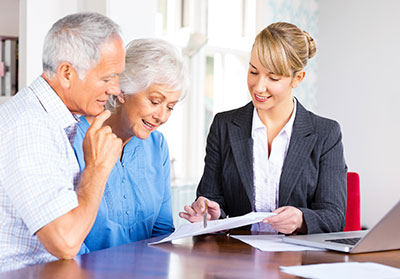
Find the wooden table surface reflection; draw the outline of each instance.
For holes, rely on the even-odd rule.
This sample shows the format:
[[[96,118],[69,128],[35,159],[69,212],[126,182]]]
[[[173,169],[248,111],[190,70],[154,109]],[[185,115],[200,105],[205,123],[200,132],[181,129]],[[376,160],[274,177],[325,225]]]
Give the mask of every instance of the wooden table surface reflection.
[[[220,234],[214,235],[205,235],[178,240],[153,246],[147,246],[149,240],[137,242],[122,246],[103,250],[76,257],[76,260],[62,261],[62,260],[49,263],[31,266],[11,272],[0,274],[0,278],[62,278],[67,279],[116,278],[120,279],[127,278],[237,278],[297,278],[281,272],[279,267],[283,265],[300,265],[321,263],[354,261],[363,262],[376,262],[400,268],[400,250],[395,251],[349,255],[336,252],[309,251],[299,252],[263,252],[228,236]],[[241,233],[236,231],[231,234]]]

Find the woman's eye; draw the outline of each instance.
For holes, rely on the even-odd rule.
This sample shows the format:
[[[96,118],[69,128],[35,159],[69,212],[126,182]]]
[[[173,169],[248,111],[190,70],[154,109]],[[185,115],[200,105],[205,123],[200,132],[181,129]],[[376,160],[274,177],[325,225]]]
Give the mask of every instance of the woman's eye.
[[[174,108],[172,107],[168,107],[168,110],[173,111]]]
[[[269,78],[273,81],[279,81],[279,78],[275,78],[271,77]]]
[[[250,74],[255,75],[259,74],[258,73],[253,71],[250,71]]]

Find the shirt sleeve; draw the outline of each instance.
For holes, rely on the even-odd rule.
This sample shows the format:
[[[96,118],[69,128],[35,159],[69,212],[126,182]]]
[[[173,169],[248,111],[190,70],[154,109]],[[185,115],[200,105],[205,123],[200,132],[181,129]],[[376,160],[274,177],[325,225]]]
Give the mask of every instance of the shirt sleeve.
[[[2,140],[2,150],[0,154],[4,154],[4,158],[1,158],[3,171],[2,184],[9,199],[33,236],[39,229],[78,206],[78,200],[74,188],[70,160],[68,160],[69,152],[73,155],[73,151],[68,149],[69,142],[63,130],[50,121],[33,119],[25,121],[20,121],[14,128],[9,130]]]
[[[164,137],[162,137],[161,146],[163,157],[162,167],[163,179],[164,195],[161,207],[156,221],[154,225],[152,233],[152,237],[153,237],[165,234],[172,233],[174,229],[172,214],[171,194],[170,177],[170,160],[168,147]]]
[[[213,201],[217,202],[220,206],[221,215],[220,218],[224,218],[228,215],[226,211],[225,200],[224,194],[222,188],[222,172],[223,174],[222,165],[223,163],[221,159],[223,157],[221,153],[223,149],[220,131],[221,130],[220,125],[221,119],[218,113],[214,118],[214,119],[211,125],[209,133],[207,137],[206,153],[204,171],[201,179],[197,188],[196,195],[196,199],[203,196]]]
[[[298,208],[303,212],[304,220],[306,224],[308,234],[315,233],[340,231],[344,230],[347,193],[346,187],[347,166],[345,162],[342,140],[342,136],[339,124],[335,122],[324,142],[319,160],[319,165],[318,180],[315,192],[312,200],[307,208],[303,207]]]

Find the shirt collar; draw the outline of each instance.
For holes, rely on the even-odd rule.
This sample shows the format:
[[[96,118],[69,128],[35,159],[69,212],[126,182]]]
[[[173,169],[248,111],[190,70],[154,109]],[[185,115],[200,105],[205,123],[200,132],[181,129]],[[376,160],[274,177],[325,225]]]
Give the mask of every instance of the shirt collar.
[[[290,140],[293,128],[293,126],[296,114],[297,106],[297,102],[296,98],[293,98],[294,107],[293,110],[292,114],[289,120],[286,124],[282,130],[283,131],[285,131],[288,137],[288,140]]]
[[[79,116],[72,114],[64,103],[61,99],[44,78],[40,76],[33,82],[30,86],[32,90],[42,105],[45,111],[56,121],[58,125],[64,129],[79,122],[77,120]]]
[[[289,120],[283,128],[280,133],[286,132],[285,133],[287,134],[289,141],[291,136],[292,130],[297,108],[297,102],[296,98],[293,98],[294,106],[294,108],[291,116]],[[257,110],[254,106],[253,114],[252,127],[252,136],[254,136],[254,132],[259,129],[263,129],[266,130],[266,128],[259,117],[258,112],[257,114]]]

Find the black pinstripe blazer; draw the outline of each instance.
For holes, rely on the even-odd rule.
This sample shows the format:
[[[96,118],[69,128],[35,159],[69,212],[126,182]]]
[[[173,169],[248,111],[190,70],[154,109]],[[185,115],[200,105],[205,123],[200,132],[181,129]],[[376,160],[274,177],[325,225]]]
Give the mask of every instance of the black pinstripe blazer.
[[[308,111],[297,100],[297,108],[288,150],[283,166],[279,186],[279,207],[287,205],[294,206],[302,210],[308,233],[330,232],[343,230],[345,221],[346,197],[346,180],[347,168],[344,158],[341,132],[339,124],[335,121],[320,117]],[[254,106],[251,102],[242,108],[220,113],[215,116],[208,135],[207,142],[204,173],[197,189],[197,196],[204,196],[219,203],[221,208],[221,216],[238,216],[254,211],[253,154],[253,142],[251,134],[253,112]]]

